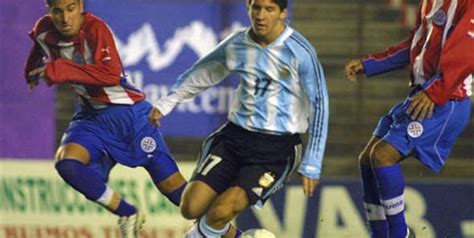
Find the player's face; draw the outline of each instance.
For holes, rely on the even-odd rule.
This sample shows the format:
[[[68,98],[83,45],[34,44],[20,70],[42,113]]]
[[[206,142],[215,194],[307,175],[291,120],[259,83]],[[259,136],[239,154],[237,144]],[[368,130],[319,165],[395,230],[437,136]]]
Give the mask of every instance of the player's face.
[[[62,35],[67,36],[73,36],[77,34],[80,30],[83,23],[83,14],[82,16],[83,9],[82,0],[55,0],[49,8],[49,14],[56,28]]]
[[[271,0],[252,0],[249,4],[248,9],[249,15],[251,22],[252,26],[252,30],[255,35],[259,40],[263,40],[268,42],[272,42],[284,29],[284,24],[283,22],[286,17],[287,13],[286,9],[282,11],[279,6]]]

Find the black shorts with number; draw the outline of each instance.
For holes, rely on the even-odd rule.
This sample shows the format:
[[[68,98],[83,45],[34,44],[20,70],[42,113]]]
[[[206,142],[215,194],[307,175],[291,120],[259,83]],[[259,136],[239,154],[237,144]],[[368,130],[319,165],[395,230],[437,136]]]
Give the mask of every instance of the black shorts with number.
[[[282,187],[284,183],[297,167],[301,160],[301,154],[302,148],[300,136],[298,134],[288,135],[272,135],[249,131],[229,122],[209,136],[205,141],[192,180],[198,180],[207,184],[219,194],[223,192],[228,188],[232,186],[239,186],[245,190],[251,204],[263,205],[266,200],[272,194]]]

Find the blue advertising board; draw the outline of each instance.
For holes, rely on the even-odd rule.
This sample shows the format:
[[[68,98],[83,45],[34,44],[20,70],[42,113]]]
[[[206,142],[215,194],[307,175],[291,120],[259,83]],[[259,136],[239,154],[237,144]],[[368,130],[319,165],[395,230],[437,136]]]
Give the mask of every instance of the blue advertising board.
[[[120,0],[112,1],[99,0],[87,2],[86,8],[107,21],[114,33],[121,58],[126,71],[145,92],[149,101],[153,102],[167,94],[171,86],[180,74],[190,67],[196,60],[212,50],[220,41],[233,31],[244,28],[248,23],[245,1],[140,1]],[[180,105],[162,121],[162,131],[167,136],[203,137],[216,128],[226,120],[229,107],[237,80],[229,79],[197,96],[193,101],[186,102]]]
[[[293,182],[277,193],[269,200],[262,209],[253,208],[240,215],[237,220],[239,227],[244,230],[254,228],[265,228],[273,232],[278,237],[288,238],[293,237],[311,238],[326,237],[369,237],[369,232],[365,220],[362,204],[362,191],[360,182],[356,179],[329,179],[322,181],[315,195],[309,199],[304,196],[301,184]],[[416,236],[425,238],[446,237],[453,238],[474,237],[474,207],[472,203],[474,196],[474,182],[466,180],[462,181],[444,180],[428,181],[422,182],[408,182],[405,191],[406,218],[409,226],[415,231]]]

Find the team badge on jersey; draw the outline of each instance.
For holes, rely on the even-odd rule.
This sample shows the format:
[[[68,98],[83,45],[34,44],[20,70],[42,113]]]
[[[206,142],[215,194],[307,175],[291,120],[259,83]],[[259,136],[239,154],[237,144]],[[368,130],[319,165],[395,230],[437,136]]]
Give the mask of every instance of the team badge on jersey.
[[[290,75],[290,71],[289,70],[285,68],[281,68],[279,71],[279,77],[282,79],[289,79],[291,74]]]
[[[414,122],[410,122],[407,127],[407,132],[409,136],[413,138],[417,138],[421,136],[423,134],[423,130],[424,130],[423,126],[420,122],[416,121],[412,121]]]
[[[145,137],[141,140],[140,145],[140,146],[143,151],[147,153],[151,153],[151,152],[155,151],[155,150],[157,146],[156,141],[151,137]]]
[[[433,20],[434,24],[435,24],[439,26],[444,25],[446,23],[447,17],[446,13],[441,9],[439,9],[439,10],[435,12],[433,16]]]
[[[275,176],[270,172],[266,172],[260,177],[258,182],[261,187],[266,188],[270,187],[273,183],[275,180]]]

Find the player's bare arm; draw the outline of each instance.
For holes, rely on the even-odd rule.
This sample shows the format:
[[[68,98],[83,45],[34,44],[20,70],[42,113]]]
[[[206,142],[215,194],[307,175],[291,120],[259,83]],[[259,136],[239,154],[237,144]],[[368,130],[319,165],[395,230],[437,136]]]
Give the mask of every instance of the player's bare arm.
[[[314,192],[319,184],[320,183],[319,179],[312,179],[308,177],[304,176],[302,176],[303,186],[303,190],[305,195],[311,197],[314,193]]]
[[[163,116],[161,112],[155,107],[154,106],[149,115],[149,121],[152,125],[161,126],[160,121],[161,117]]]
[[[407,113],[411,116],[409,117],[413,120],[423,121],[426,118],[431,118],[433,113],[434,107],[435,105],[431,99],[427,94],[425,91],[421,91],[412,97],[412,101],[410,105],[407,110]]]
[[[357,74],[361,74],[364,73],[364,68],[361,60],[359,59],[354,59],[356,60],[351,60],[350,62],[346,64],[345,68],[346,76],[348,80],[353,82],[357,81]]]

